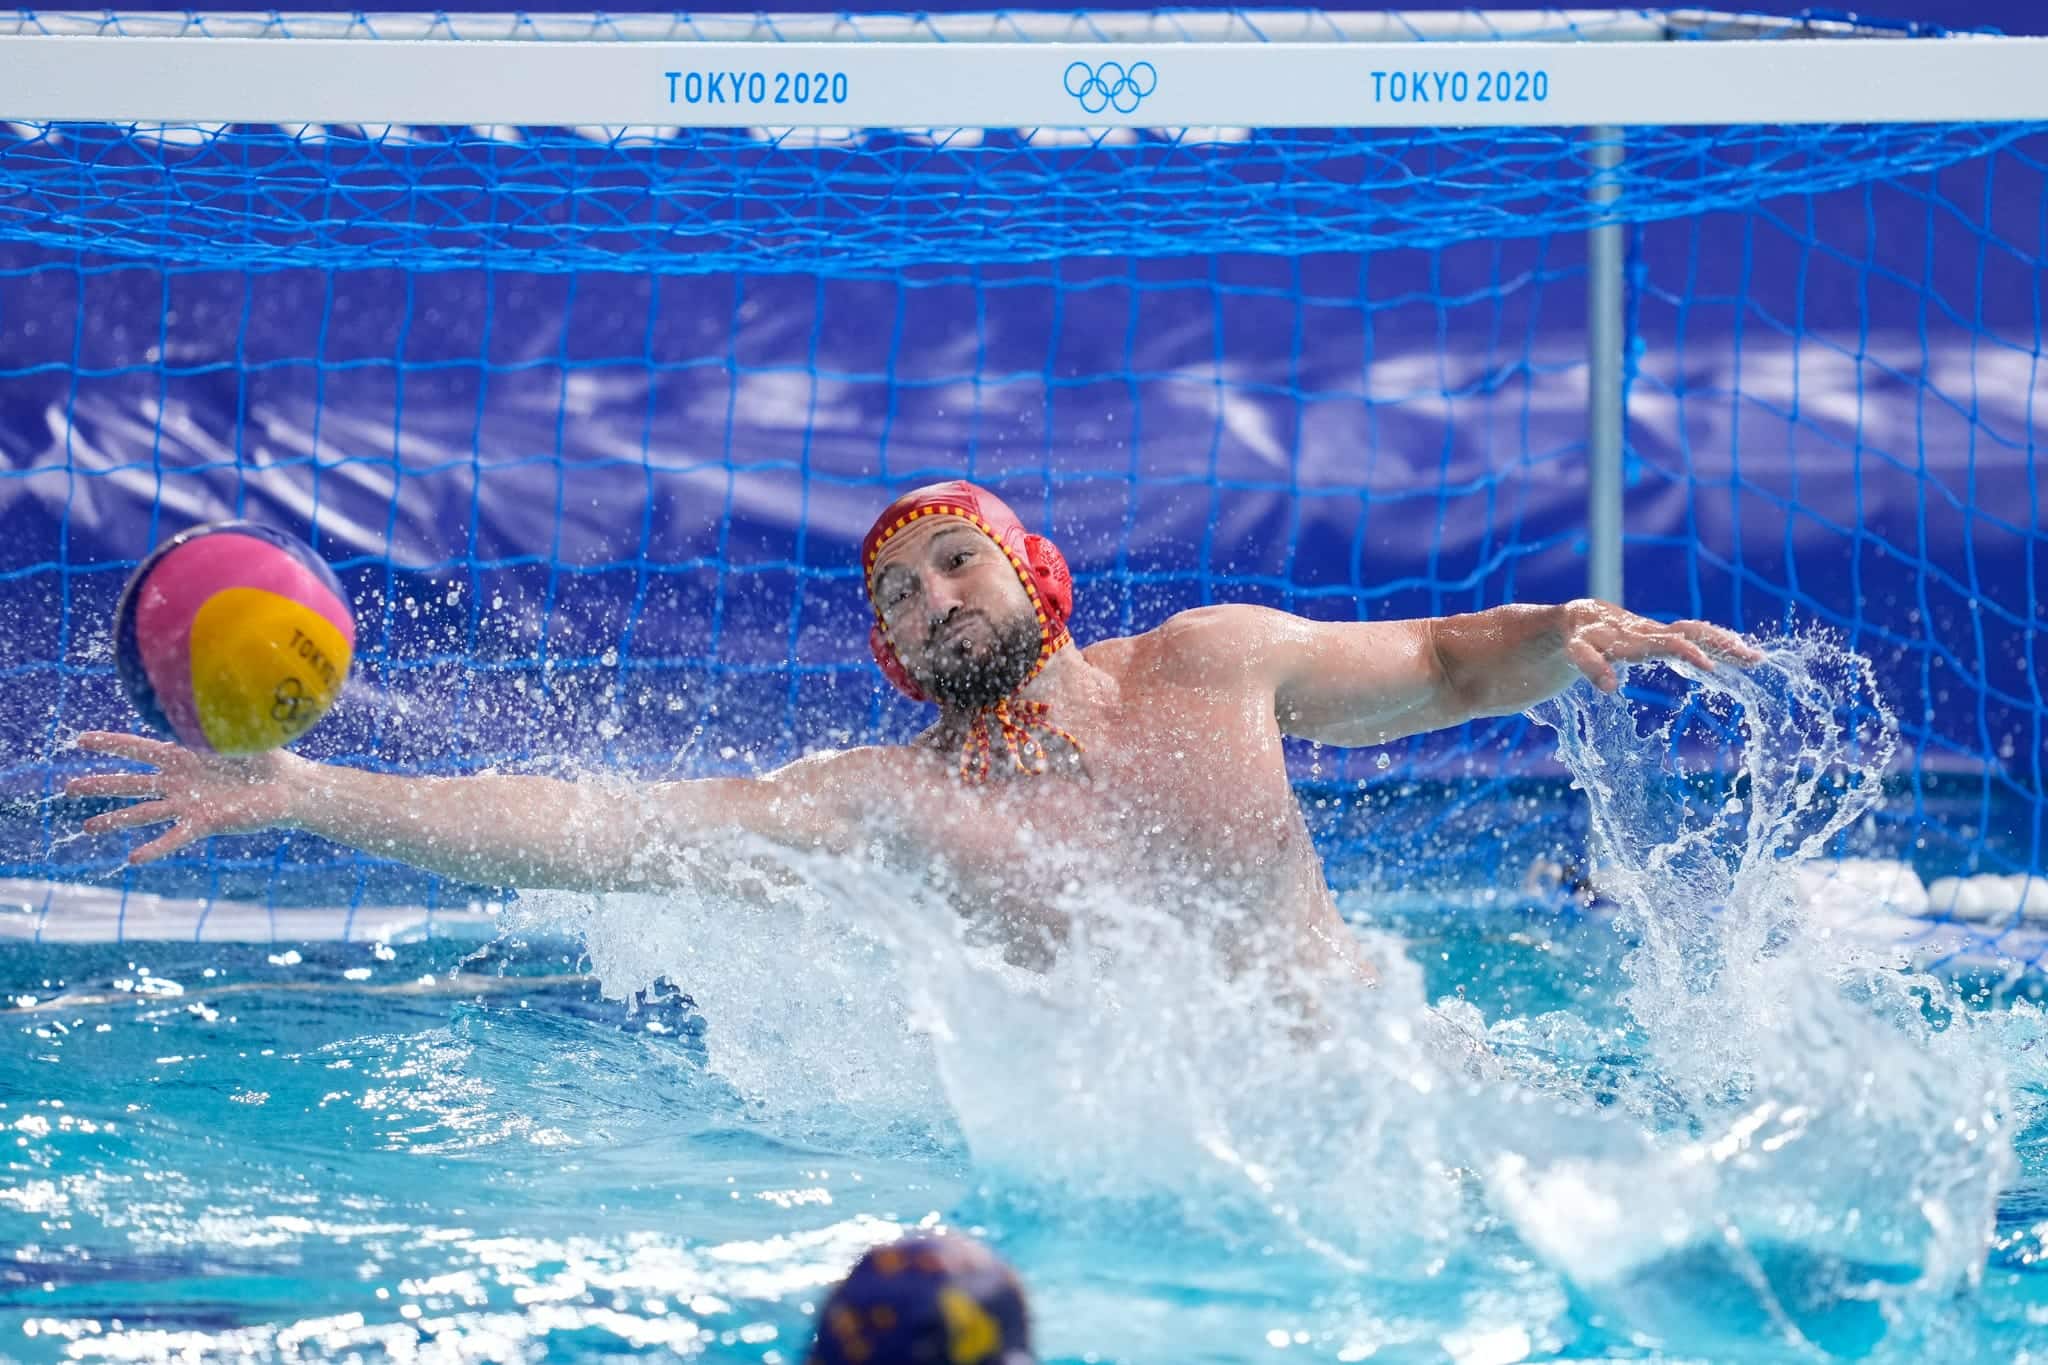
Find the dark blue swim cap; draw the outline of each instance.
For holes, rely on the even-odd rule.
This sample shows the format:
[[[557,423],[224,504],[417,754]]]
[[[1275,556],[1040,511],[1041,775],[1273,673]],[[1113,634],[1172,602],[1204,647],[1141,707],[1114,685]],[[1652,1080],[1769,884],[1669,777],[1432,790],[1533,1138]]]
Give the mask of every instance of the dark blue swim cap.
[[[984,1246],[966,1237],[926,1235],[911,1237],[872,1249],[861,1259],[820,1309],[816,1339],[805,1365],[1034,1365],[1023,1289],[1012,1270]]]

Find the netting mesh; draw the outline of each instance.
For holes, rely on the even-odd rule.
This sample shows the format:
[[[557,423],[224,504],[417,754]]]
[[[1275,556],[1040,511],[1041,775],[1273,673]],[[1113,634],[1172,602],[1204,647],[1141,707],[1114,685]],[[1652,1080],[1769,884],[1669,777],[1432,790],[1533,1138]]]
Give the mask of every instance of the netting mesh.
[[[339,569],[363,620],[359,682],[309,752],[422,772],[579,762],[664,774],[752,770],[817,746],[905,736],[922,716],[881,687],[862,646],[866,617],[851,549],[875,508],[907,483],[962,474],[990,484],[1064,544],[1079,573],[1081,638],[1143,629],[1183,606],[1249,599],[1320,617],[1389,619],[1576,596],[1584,581],[1588,135],[1578,131],[683,134],[645,130],[11,126],[0,136],[0,724],[1,878],[75,880],[294,904],[466,897],[306,836],[219,839],[156,870],[115,872],[121,842],[72,839],[82,807],[54,799],[75,730],[133,723],[114,681],[105,624],[126,573],[164,534],[215,516],[249,515],[306,535]],[[2048,165],[2041,128],[2004,125],[1629,130],[1616,217],[1629,224],[1628,603],[1757,629],[1825,623],[1875,658],[1910,743],[1897,799],[1854,849],[1917,860],[1926,872],[2044,869],[2044,708],[2035,653],[2048,555],[2034,466],[2044,438],[2042,288],[2048,255]],[[1511,719],[1379,751],[1295,753],[1310,818],[1349,874],[1427,886],[1519,867],[1500,841],[1539,840],[1563,803],[1531,782],[1546,743]]]
[[[2038,871],[2043,865],[2043,766],[2048,759],[2040,664],[2048,543],[2038,465],[2048,426],[2043,280],[2048,256],[2048,144],[2038,137],[1946,173],[1878,177],[1844,194],[1790,197],[1741,214],[1711,214],[1640,228],[1632,243],[1631,327],[1638,353],[1629,399],[1635,499],[1670,509],[1661,527],[1639,522],[1629,541],[1640,605],[1662,612],[1712,616],[1748,629],[1779,622],[1821,623],[1877,662],[1911,754],[1898,797],[1879,811],[1893,846],[1938,871]]]
[[[0,239],[220,268],[624,270],[699,274],[798,268],[849,272],[1082,257],[1364,251],[1583,229],[1594,175],[1587,134],[1573,129],[1363,130],[698,130],[123,126],[63,124],[0,128]],[[1620,217],[1646,221],[1854,185],[1879,175],[1926,172],[1998,150],[2035,131],[2022,124],[1634,130],[1614,183]]]

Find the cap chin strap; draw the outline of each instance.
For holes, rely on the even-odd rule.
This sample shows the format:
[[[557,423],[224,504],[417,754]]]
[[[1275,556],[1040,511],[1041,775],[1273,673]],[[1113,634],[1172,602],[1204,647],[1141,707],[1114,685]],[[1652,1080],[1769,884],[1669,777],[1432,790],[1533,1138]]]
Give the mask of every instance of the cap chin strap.
[[[1073,735],[1048,720],[1049,702],[1022,698],[1014,693],[974,712],[962,739],[958,775],[963,782],[976,785],[989,781],[996,769],[994,738],[999,735],[1008,760],[1004,772],[1025,775],[1042,775],[1050,769],[1050,741],[1056,739],[1067,745],[1073,761],[1078,761],[1085,748]],[[1070,637],[1063,628],[1018,687],[1019,692],[1032,681]]]

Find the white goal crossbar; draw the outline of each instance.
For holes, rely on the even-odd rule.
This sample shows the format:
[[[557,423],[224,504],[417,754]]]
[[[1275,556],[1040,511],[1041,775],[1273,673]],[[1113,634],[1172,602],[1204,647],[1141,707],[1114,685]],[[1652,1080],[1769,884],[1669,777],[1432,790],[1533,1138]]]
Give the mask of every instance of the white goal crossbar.
[[[2028,121],[2048,119],[2048,38],[1902,36],[1846,23],[1775,21],[1694,11],[1551,11],[1419,15],[1292,12],[912,16],[140,15],[0,15],[0,118],[16,120],[690,127],[1472,127]]]

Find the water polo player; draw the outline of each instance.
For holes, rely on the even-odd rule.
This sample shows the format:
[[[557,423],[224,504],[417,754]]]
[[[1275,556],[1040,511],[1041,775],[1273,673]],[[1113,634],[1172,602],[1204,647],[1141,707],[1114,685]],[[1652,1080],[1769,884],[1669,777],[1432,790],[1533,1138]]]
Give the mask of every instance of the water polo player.
[[[616,787],[517,774],[425,779],[316,764],[282,751],[231,759],[123,734],[83,734],[80,746],[156,768],[74,779],[69,794],[143,798],[86,822],[89,832],[171,824],[130,856],[145,862],[209,835],[287,825],[485,885],[602,890],[686,885],[708,836],[736,831],[802,850],[879,851],[895,865],[925,870],[972,922],[1018,963],[1043,963],[1068,928],[1054,903],[1077,874],[1144,904],[1248,910],[1215,916],[1226,953],[1367,971],[1328,891],[1283,761],[1283,736],[1362,746],[1527,708],[1583,676],[1612,691],[1617,663],[1672,658],[1703,668],[1762,657],[1732,632],[1702,622],[1659,623],[1591,599],[1410,621],[1323,623],[1252,605],[1218,605],[1180,613],[1146,634],[1079,645],[1068,634],[1073,585],[1061,553],[987,491],[955,481],[913,490],[886,508],[864,540],[860,558],[873,608],[869,642],[890,683],[939,707],[937,722],[911,743],[813,755],[763,777],[697,779],[644,786],[623,802]]]

